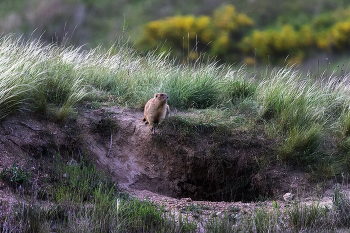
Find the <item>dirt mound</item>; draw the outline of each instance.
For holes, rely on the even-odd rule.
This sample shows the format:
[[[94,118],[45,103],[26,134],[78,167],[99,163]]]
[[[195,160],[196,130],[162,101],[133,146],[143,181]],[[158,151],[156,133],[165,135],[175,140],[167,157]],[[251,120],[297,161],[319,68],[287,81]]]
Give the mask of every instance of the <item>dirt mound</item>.
[[[195,200],[226,201],[250,201],[260,196],[284,194],[294,188],[299,188],[306,183],[303,175],[295,173],[288,174],[282,168],[266,169],[262,171],[258,161],[261,157],[272,153],[269,141],[260,133],[253,134],[237,130],[223,130],[219,128],[209,128],[198,131],[192,130],[172,118],[165,122],[156,131],[155,135],[150,135],[150,128],[142,122],[143,115],[141,111],[126,109],[115,106],[98,109],[81,109],[76,120],[69,121],[63,124],[56,124],[51,121],[32,116],[13,116],[2,121],[0,125],[0,170],[11,165],[15,162],[19,164],[24,163],[26,158],[39,159],[46,156],[52,156],[59,152],[62,156],[67,156],[88,154],[101,167],[110,169],[114,178],[118,181],[121,187],[130,190],[146,190],[163,195],[176,198],[189,197]]]

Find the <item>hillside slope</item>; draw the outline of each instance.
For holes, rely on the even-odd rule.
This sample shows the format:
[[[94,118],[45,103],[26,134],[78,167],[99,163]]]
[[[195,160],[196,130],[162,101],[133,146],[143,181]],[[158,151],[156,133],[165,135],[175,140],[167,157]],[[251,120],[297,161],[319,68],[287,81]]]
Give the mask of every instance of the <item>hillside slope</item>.
[[[302,173],[287,171],[279,166],[269,167],[262,171],[257,165],[256,158],[273,152],[269,146],[273,142],[265,139],[261,132],[251,135],[246,132],[234,129],[231,137],[219,135],[214,129],[209,129],[205,132],[185,135],[179,131],[175,117],[171,118],[157,129],[155,135],[151,135],[149,127],[142,122],[142,112],[113,106],[99,109],[81,109],[77,119],[61,125],[34,116],[26,117],[20,115],[7,118],[1,122],[0,147],[1,169],[8,167],[15,163],[22,164],[29,160],[39,164],[52,157],[58,152],[67,159],[74,159],[86,155],[104,170],[108,167],[114,179],[125,189],[147,190],[167,196],[178,198],[185,197],[190,197],[197,200],[228,201],[248,201],[261,196],[277,196],[294,189],[304,187],[306,179]]]

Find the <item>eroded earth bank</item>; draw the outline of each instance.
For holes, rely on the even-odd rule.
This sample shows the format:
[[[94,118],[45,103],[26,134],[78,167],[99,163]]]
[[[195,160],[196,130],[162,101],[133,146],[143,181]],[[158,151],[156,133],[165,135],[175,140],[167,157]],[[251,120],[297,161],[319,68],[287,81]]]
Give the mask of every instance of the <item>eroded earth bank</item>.
[[[150,135],[150,128],[141,121],[143,114],[141,110],[135,110],[125,109],[114,106],[96,109],[86,108],[80,109],[75,119],[60,123],[54,123],[50,120],[29,115],[21,115],[9,117],[2,121],[0,125],[0,170],[15,163],[25,166],[39,176],[45,176],[41,171],[46,162],[58,153],[67,160],[77,160],[84,155],[91,160],[101,169],[109,171],[122,188],[133,195],[164,203],[164,199],[171,204],[176,205],[181,198],[192,198],[187,200],[215,203],[251,202],[262,197],[266,198],[283,200],[281,196],[287,192],[300,193],[312,189],[309,185],[307,175],[301,172],[292,171],[275,164],[261,164],[274,154],[273,143],[258,129],[253,132],[214,126],[198,127],[188,124],[179,117],[171,117],[158,127],[154,135]],[[6,188],[6,184],[2,183],[0,196],[3,200],[9,195]],[[175,114],[181,117],[181,112]]]

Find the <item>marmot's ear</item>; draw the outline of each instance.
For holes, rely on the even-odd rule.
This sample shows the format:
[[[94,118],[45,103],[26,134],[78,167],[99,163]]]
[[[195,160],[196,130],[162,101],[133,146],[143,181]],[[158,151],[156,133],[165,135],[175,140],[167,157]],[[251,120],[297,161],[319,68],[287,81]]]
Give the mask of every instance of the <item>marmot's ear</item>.
[[[155,98],[159,97],[158,96],[158,94],[155,94]]]

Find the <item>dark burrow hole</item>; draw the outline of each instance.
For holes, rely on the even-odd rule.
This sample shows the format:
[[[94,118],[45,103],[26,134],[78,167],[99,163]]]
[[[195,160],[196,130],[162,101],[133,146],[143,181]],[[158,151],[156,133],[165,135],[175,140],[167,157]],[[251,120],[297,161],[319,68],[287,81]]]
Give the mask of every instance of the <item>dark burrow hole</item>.
[[[260,179],[258,184],[254,184],[254,181],[257,176],[256,172],[257,168],[255,164],[248,161],[244,164],[242,164],[235,158],[214,156],[205,158],[201,157],[189,158],[184,159],[183,166],[178,167],[181,169],[184,175],[182,180],[176,184],[177,188],[176,193],[176,198],[184,198],[189,197],[193,200],[204,201],[213,201],[217,202],[224,201],[230,202],[235,201],[249,202],[269,196],[269,191]],[[172,178],[170,173],[170,175],[170,181]],[[178,174],[182,173],[180,170]]]
[[[177,131],[163,130],[162,134],[156,135],[153,139],[154,157],[167,157],[157,160],[163,166],[158,168],[163,175],[160,180],[146,181],[149,187],[143,186],[142,188],[177,198],[190,198],[197,201],[210,201],[219,202],[223,201],[227,202],[238,201],[247,202],[265,199],[273,196],[273,191],[272,182],[266,178],[259,164],[260,159],[267,160],[272,153],[269,148],[269,144],[261,140],[257,135],[252,136],[245,132],[231,133],[222,133],[214,131],[195,133],[181,137]],[[150,188],[150,184],[153,184],[156,188]]]

